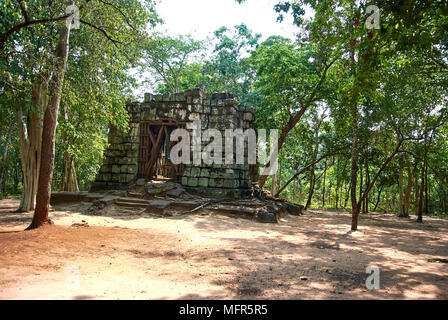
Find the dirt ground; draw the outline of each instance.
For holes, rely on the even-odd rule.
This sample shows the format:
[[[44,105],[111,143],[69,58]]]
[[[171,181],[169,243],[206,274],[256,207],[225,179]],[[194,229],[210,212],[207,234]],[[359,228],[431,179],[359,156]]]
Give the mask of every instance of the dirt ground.
[[[31,220],[32,213],[14,213],[19,203],[17,199],[0,200],[0,299],[448,299],[448,220],[425,216],[423,225],[416,223],[414,218],[400,219],[391,214],[370,214],[361,216],[359,232],[349,232],[350,215],[347,211],[309,210],[302,216],[286,216],[277,224],[265,224],[245,219],[212,214],[205,212],[181,217],[163,218],[147,214],[133,215],[111,211],[107,216],[95,216],[87,214],[88,203],[54,206],[50,217],[56,224],[31,231],[23,231]],[[380,290],[366,290],[366,266],[377,265],[380,270]]]

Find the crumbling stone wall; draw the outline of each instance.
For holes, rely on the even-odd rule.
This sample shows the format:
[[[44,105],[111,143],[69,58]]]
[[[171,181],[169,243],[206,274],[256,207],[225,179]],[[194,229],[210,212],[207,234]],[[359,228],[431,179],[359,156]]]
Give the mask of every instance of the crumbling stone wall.
[[[137,179],[140,136],[140,122],[149,121],[172,119],[185,122],[192,138],[193,132],[193,124],[194,120],[200,120],[202,129],[217,129],[222,133],[223,141],[223,153],[225,149],[225,130],[241,128],[245,130],[254,127],[255,113],[253,108],[237,104],[232,95],[223,93],[214,94],[207,98],[202,90],[194,89],[182,93],[158,95],[146,94],[144,101],[140,103],[136,102],[128,104],[127,108],[130,116],[129,131],[125,133],[120,133],[115,129],[111,129],[109,135],[109,146],[105,152],[105,156],[103,164],[92,187],[92,190],[117,189],[125,189],[129,184]],[[244,164],[224,164],[224,154],[223,158],[223,164],[207,164],[202,161],[200,165],[187,164],[179,182],[191,191],[202,193],[212,196],[241,196],[249,192],[252,181],[256,180],[257,169],[256,165],[248,165],[246,150]],[[202,141],[202,147],[208,145],[211,141]],[[234,142],[234,153],[236,146]]]

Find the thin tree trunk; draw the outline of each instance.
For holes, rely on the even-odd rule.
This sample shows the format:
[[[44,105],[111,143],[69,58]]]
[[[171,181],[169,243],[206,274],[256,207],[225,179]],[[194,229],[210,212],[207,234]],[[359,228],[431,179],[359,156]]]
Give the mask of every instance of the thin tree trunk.
[[[310,185],[309,189],[308,198],[305,206],[305,210],[306,210],[311,206],[312,198],[314,192],[315,182],[315,169],[314,165],[313,165],[310,171]]]
[[[381,199],[381,193],[384,187],[384,184],[381,184],[381,185],[378,192],[377,200],[374,207],[373,212],[377,212],[376,211]]]
[[[359,178],[360,182],[359,189],[359,199],[361,199],[363,192],[362,188],[363,186],[363,172],[362,163],[359,169]],[[362,210],[362,203],[360,203],[360,213]]]
[[[422,218],[424,207],[423,209],[424,194],[426,182],[425,179],[426,175],[427,159],[427,137],[425,134],[424,145],[424,158],[421,171],[421,183],[419,193],[419,201],[418,199],[419,204],[419,208],[417,216],[417,222],[423,222],[423,218]]]
[[[399,217],[403,217],[404,215],[404,205],[403,186],[403,168],[401,159],[398,160],[399,164],[399,171],[398,188],[399,200],[398,211],[398,215]]]
[[[62,166],[61,189],[62,191],[75,192],[79,191],[76,172],[73,158],[65,149],[62,158]],[[61,108],[62,115],[66,122],[68,120],[67,109],[65,105]],[[66,132],[62,132],[62,138],[67,144],[69,143],[68,138]]]
[[[5,166],[8,152],[9,145],[13,128],[14,128],[14,123],[11,123],[8,129],[7,135],[6,136],[5,143],[3,151],[2,158],[0,164],[0,199],[2,199],[2,191],[4,171]]]
[[[425,208],[425,214],[428,215],[429,213],[429,194],[428,173],[428,167],[426,161],[427,161],[425,156]]]
[[[324,168],[323,182],[322,187],[322,207],[325,207],[325,189],[326,179],[327,163],[327,159],[325,159]]]
[[[62,176],[62,186],[61,190],[64,191],[75,192],[79,191],[79,187],[78,185],[76,171],[74,165],[73,157],[68,155],[69,154],[65,154],[63,155]]]
[[[365,168],[366,180],[366,191],[367,193],[367,189],[370,184],[370,180],[369,169],[368,161],[366,159],[366,165],[365,163],[366,169]],[[369,211],[369,194],[366,195],[364,202],[364,209],[363,213],[366,213],[366,215]]]
[[[408,159],[407,164],[407,176],[408,174],[407,182],[407,186],[405,194],[404,215],[405,217],[409,217],[409,212],[411,199],[411,195],[413,183],[413,177],[411,167]]]
[[[386,202],[385,207],[385,213],[389,212],[390,206],[390,198],[389,194],[390,188],[386,188],[386,194],[385,198]]]
[[[275,172],[272,176],[271,190],[271,194],[273,197],[276,193],[277,178],[277,174]]]
[[[278,191],[281,187],[281,182],[282,178],[281,180],[282,174],[282,167],[281,163],[279,163],[279,167],[278,174],[276,182],[277,182],[276,188],[276,192],[272,194],[275,195],[277,193],[277,189]]]
[[[16,163],[14,167],[14,193],[18,193],[19,176],[20,166],[20,164]]]
[[[50,100],[44,115],[42,138],[41,161],[39,173],[38,187],[38,191],[36,199],[36,206],[32,222],[27,230],[37,228],[49,222],[48,215],[50,202],[52,177],[54,168],[55,146],[55,134],[57,123],[59,105],[61,98],[62,86],[67,63],[69,35],[70,35],[71,20],[67,20],[67,25],[62,26],[60,30],[60,34],[56,54],[56,61],[54,70],[51,81],[52,85],[50,95]]]
[[[423,210],[423,200],[424,182],[424,169],[422,166],[421,175],[421,184],[419,188],[418,197],[418,204],[416,214],[417,212],[417,222],[423,222],[422,216]]]
[[[338,209],[340,201],[342,205],[342,197],[343,183],[343,179],[345,172],[346,164],[344,160],[344,165],[342,171],[343,172],[339,172],[340,168],[340,157],[338,157],[337,162],[337,182],[336,191],[335,208]]]
[[[347,206],[348,200],[350,196],[351,184],[351,180],[348,186],[349,187],[345,189],[345,193],[344,208],[348,207]]]
[[[357,120],[355,117],[352,122],[353,126],[352,154],[351,173],[351,193],[352,215],[352,219],[351,230],[356,232],[358,224],[359,208],[357,199],[356,195],[357,191],[357,173],[358,169],[357,165],[358,157],[358,125]]]
[[[311,168],[310,175],[310,185],[308,197],[305,207],[305,210],[309,208],[311,206],[313,193],[314,193],[315,181],[315,163],[317,158],[319,145],[319,133],[323,118],[317,123],[314,134],[315,140],[315,144],[313,152],[313,157],[312,162],[313,164]]]

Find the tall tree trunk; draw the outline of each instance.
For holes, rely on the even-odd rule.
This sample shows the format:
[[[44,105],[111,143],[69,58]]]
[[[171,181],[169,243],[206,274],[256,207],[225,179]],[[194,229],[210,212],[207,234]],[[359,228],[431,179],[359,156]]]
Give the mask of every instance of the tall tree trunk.
[[[277,181],[276,193],[272,194],[275,195],[281,187],[282,177],[282,166],[280,162],[279,164],[279,168],[278,172]]]
[[[360,209],[359,208],[357,199],[356,195],[357,191],[357,173],[358,169],[357,165],[358,157],[358,123],[356,117],[354,117],[352,122],[353,128],[352,154],[351,159],[352,163],[351,164],[351,196],[352,214],[352,218],[351,231],[357,231],[359,213]]]
[[[14,126],[14,123],[11,123],[8,129],[8,131],[5,139],[5,143],[3,151],[2,158],[0,164],[0,199],[2,199],[2,190],[3,182],[4,170],[6,162],[8,152],[9,144],[11,137],[12,130]]]
[[[310,173],[310,185],[308,197],[305,207],[305,210],[309,208],[311,206],[313,193],[314,193],[315,181],[315,166],[314,162],[316,161],[318,153],[319,145],[319,133],[323,118],[317,123],[316,129],[315,127],[314,137],[316,141],[314,146],[312,164],[313,162]]]
[[[20,164],[16,163],[14,167],[14,193],[18,193],[19,176],[20,166]]]
[[[399,200],[398,211],[398,215],[399,217],[403,217],[404,215],[404,205],[403,186],[403,168],[401,159],[398,160],[399,164],[399,171],[398,188]]]
[[[308,196],[307,201],[305,206],[305,210],[306,210],[311,206],[313,194],[314,193],[315,181],[315,168],[313,165],[310,171],[310,184]]]
[[[325,207],[325,191],[326,179],[327,163],[327,159],[325,159],[324,167],[324,171],[322,187],[322,207]]]
[[[25,121],[22,109],[19,109],[17,113],[17,121],[20,139],[20,152],[22,172],[22,178],[23,188],[21,201],[18,211],[29,211],[34,210],[36,197],[41,156],[42,132],[42,124],[43,114],[47,106],[48,81],[44,79],[40,82],[36,82],[33,86],[32,91],[32,108],[27,117],[27,121]]]
[[[407,162],[407,176],[408,174],[407,181],[407,187],[405,192],[404,215],[405,217],[409,217],[409,212],[411,199],[411,195],[413,183],[413,177],[411,168],[409,160]]]
[[[424,182],[424,169],[422,166],[421,175],[421,184],[419,188],[418,195],[418,204],[416,212],[417,216],[417,222],[423,222],[422,216],[423,212],[423,200]]]
[[[390,206],[390,197],[389,193],[390,189],[389,191],[390,188],[386,188],[385,205],[385,213],[389,212]]]
[[[359,189],[359,199],[361,199],[363,192],[363,172],[362,163],[359,169],[359,178],[360,182]],[[360,213],[362,209],[362,203],[360,203]]]
[[[65,149],[62,158],[62,166],[61,189],[62,191],[75,192],[79,191],[76,172],[73,157]],[[68,120],[67,108],[64,104],[61,109],[62,115],[66,122]],[[66,132],[62,132],[62,137],[63,141],[67,144],[69,143],[68,136]]]
[[[342,208],[343,189],[344,187],[344,179],[346,170],[347,162],[345,161],[343,161],[344,163],[342,171],[338,176],[337,188],[336,195],[336,210],[340,204]],[[338,157],[338,169],[339,167],[339,162],[340,162]]]
[[[428,172],[428,168],[426,156],[425,154],[425,200],[424,198],[425,206],[424,205],[425,210],[424,211],[427,216],[429,213],[429,193]]]
[[[423,222],[423,218],[422,217],[424,208],[423,207],[423,203],[424,199],[423,199],[425,188],[426,183],[427,183],[425,178],[427,173],[426,174],[427,160],[427,137],[425,133],[424,146],[424,157],[422,166],[421,171],[421,184],[419,190],[419,194],[418,199],[419,197],[418,203],[419,203],[418,207],[419,209],[417,213],[417,222]]]
[[[350,196],[351,184],[351,180],[348,186],[349,187],[345,189],[345,195],[344,206],[342,207],[346,208],[347,206],[348,200]]]
[[[277,173],[274,173],[271,178],[272,181],[271,186],[271,194],[273,197],[276,193],[277,181]]]
[[[365,169],[366,181],[365,186],[366,184],[365,192],[367,192],[367,196],[365,197],[364,204],[364,208],[363,213],[366,213],[366,215],[369,211],[369,194],[367,191],[368,188],[370,184],[370,180],[369,169],[368,161],[366,159]]]
[[[61,27],[59,39],[56,54],[55,68],[51,80],[50,100],[44,115],[42,138],[41,159],[38,184],[38,191],[36,199],[36,206],[32,222],[27,230],[33,229],[39,227],[48,222],[48,215],[50,202],[52,177],[54,168],[55,146],[55,133],[57,124],[58,112],[61,96],[63,81],[66,68],[68,53],[68,46],[71,23],[67,19],[67,24]]]
[[[62,168],[62,184],[61,191],[77,192],[79,191],[79,187],[78,185],[76,171],[74,165],[73,157],[68,155],[69,154],[64,153],[62,161],[63,161]]]
[[[381,185],[378,192],[377,199],[377,200],[374,207],[373,212],[377,212],[376,211],[381,199],[381,193],[384,187],[384,184],[381,184]]]

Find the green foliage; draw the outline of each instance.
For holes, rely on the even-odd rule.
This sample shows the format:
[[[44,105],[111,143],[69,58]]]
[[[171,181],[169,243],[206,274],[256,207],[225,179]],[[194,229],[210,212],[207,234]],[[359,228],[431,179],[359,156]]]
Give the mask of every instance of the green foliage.
[[[136,83],[129,71],[141,55],[140,43],[147,38],[147,30],[159,22],[154,9],[154,2],[150,0],[143,1],[125,0],[112,1],[104,0],[76,1],[80,11],[81,28],[71,30],[68,63],[61,100],[56,145],[56,170],[62,170],[58,165],[63,154],[73,157],[80,184],[84,185],[93,180],[102,160],[102,153],[107,144],[107,134],[109,126],[114,126],[126,131],[128,123],[128,117],[125,107],[125,102],[132,98],[131,89]],[[0,105],[9,119],[15,119],[15,112],[20,108],[27,115],[34,111],[31,104],[31,88],[34,83],[48,80],[53,70],[54,54],[59,28],[63,22],[53,22],[32,25],[18,30],[9,38],[3,53],[7,52],[8,60],[0,60],[0,71],[2,75],[0,82],[1,97]],[[65,15],[66,2],[40,1],[25,1],[28,19],[38,19],[43,20]],[[2,14],[1,34],[23,22],[25,18],[16,2],[8,2],[0,6]],[[5,13],[18,13],[5,16]],[[55,187],[58,181],[56,172]]]
[[[189,35],[185,36],[171,37],[156,33],[148,40],[144,43],[144,56],[141,62],[141,66],[142,72],[149,71],[154,78],[153,84],[158,85],[158,92],[167,92],[176,93],[186,89],[192,89],[187,87],[193,85],[198,85],[198,74],[200,74],[200,66],[197,62],[203,51],[203,43],[195,40]],[[192,77],[193,79],[188,78],[193,74],[197,75]]]
[[[245,24],[235,25],[234,30],[230,30],[226,27],[222,27],[214,32],[214,40],[215,44],[212,57],[205,65],[205,88],[208,93],[219,92],[225,92],[232,93],[235,97],[245,103],[252,90],[253,77],[248,62],[248,57],[253,49],[257,47],[261,35],[252,33]]]

